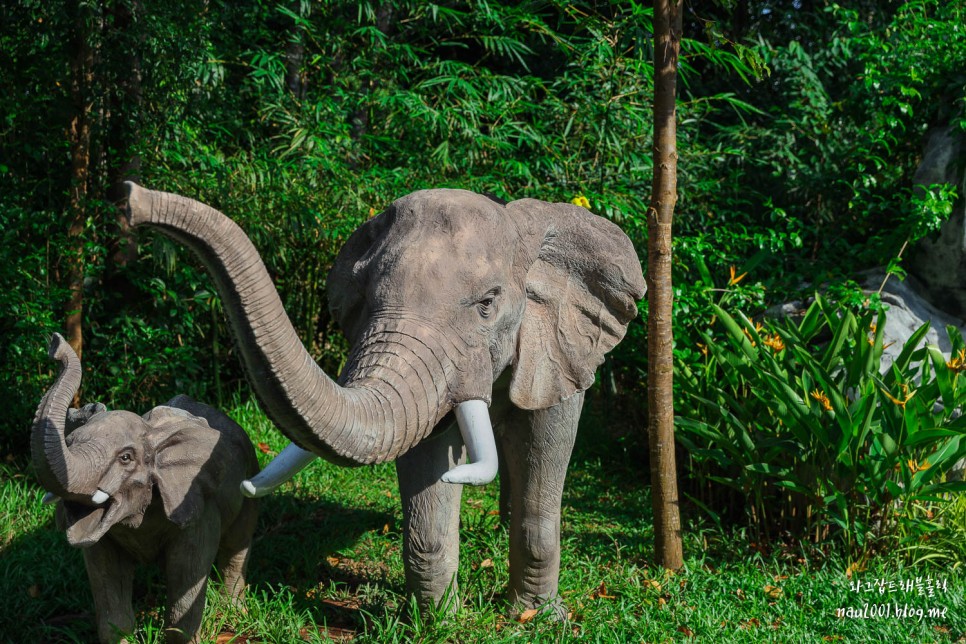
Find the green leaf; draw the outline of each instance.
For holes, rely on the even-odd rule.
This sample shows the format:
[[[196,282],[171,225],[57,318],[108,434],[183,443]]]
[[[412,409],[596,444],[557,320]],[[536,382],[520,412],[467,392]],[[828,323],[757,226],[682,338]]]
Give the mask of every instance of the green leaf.
[[[956,398],[954,393],[951,370],[948,368],[946,358],[938,348],[932,345],[927,345],[927,351],[934,370],[936,381],[939,387],[943,401],[946,406],[952,407],[956,405]]]
[[[886,375],[884,380],[886,388],[890,390],[896,383],[896,374],[905,372],[908,368],[914,353],[929,330],[931,324],[927,321],[915,330],[910,336],[904,345],[900,353],[893,362],[893,368]]]
[[[850,334],[854,332],[856,325],[855,317],[850,311],[846,311],[842,319],[837,319],[831,318],[826,312],[826,318],[830,324],[835,329],[833,338],[825,352],[820,363],[822,367],[827,372],[844,360],[841,354]]]
[[[825,322],[821,306],[817,298],[808,308],[798,327],[800,341],[806,342],[812,339],[814,335],[818,332]],[[817,295],[816,298],[821,297]]]
[[[733,317],[725,311],[720,306],[712,304],[712,308],[716,315],[730,335],[733,342],[737,344],[746,358],[750,361],[756,361],[758,357],[758,352],[756,347],[752,345],[751,340],[747,337]]]

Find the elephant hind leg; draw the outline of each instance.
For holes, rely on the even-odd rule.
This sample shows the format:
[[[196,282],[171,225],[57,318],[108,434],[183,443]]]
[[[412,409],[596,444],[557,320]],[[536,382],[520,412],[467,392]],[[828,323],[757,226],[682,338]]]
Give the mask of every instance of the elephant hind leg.
[[[551,610],[557,617],[564,618],[567,612],[558,595],[560,560],[560,523],[563,488],[576,434],[583,398],[582,392],[549,409],[529,412],[518,410],[511,411],[500,435],[509,479],[510,533],[510,581],[509,596],[514,612],[530,609]]]
[[[441,481],[441,476],[462,460],[462,444],[455,425],[438,436],[417,445],[396,461],[404,521],[403,530],[403,554],[407,591],[415,597],[420,610],[425,612],[441,605],[449,612],[455,612],[459,605],[456,576],[459,558],[459,508],[462,486]]]
[[[246,499],[239,515],[223,534],[216,560],[216,566],[222,582],[222,594],[235,608],[244,609],[246,582],[245,575],[250,554],[251,543],[257,520],[258,501],[254,499]]]

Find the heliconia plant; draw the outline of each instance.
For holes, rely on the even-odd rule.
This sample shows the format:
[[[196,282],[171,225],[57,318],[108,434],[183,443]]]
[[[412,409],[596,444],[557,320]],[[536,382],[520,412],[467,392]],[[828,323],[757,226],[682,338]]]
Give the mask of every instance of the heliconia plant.
[[[703,363],[676,365],[681,391],[677,417],[678,440],[688,449],[698,489],[692,499],[718,519],[723,506],[721,488],[730,489],[732,504],[747,496],[746,517],[757,537],[763,541],[783,533],[814,542],[840,537],[856,559],[870,555],[885,544],[901,545],[914,556],[916,541],[944,527],[934,520],[932,509],[966,488],[966,483],[949,476],[955,464],[966,456],[966,418],[961,415],[966,386],[959,373],[966,370],[966,346],[957,328],[946,328],[953,351],[947,358],[936,346],[922,344],[929,324],[916,329],[892,363],[883,368],[884,332],[887,311],[866,311],[858,315],[817,295],[800,319],[787,318],[754,323],[741,312],[730,313],[714,304],[715,324],[702,334]]]

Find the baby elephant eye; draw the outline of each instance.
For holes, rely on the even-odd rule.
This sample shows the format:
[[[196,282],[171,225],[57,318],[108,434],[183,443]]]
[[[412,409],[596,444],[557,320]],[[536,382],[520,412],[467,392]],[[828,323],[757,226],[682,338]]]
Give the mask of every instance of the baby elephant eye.
[[[133,461],[133,455],[128,452],[124,452],[118,456],[118,460],[122,463],[127,464]]]

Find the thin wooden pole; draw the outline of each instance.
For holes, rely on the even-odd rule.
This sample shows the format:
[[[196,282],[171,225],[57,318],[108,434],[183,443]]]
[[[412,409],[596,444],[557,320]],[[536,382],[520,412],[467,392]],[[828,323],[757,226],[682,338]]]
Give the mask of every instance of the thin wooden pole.
[[[672,254],[672,220],[677,197],[676,92],[678,60],[682,27],[683,2],[679,0],[654,0],[654,55],[655,77],[654,122],[654,169],[651,200],[647,215],[648,237],[647,279],[648,285],[648,382],[649,442],[655,536],[655,560],[667,569],[679,569],[683,564],[683,553],[675,460],[673,388],[672,317],[673,296],[671,268]]]

